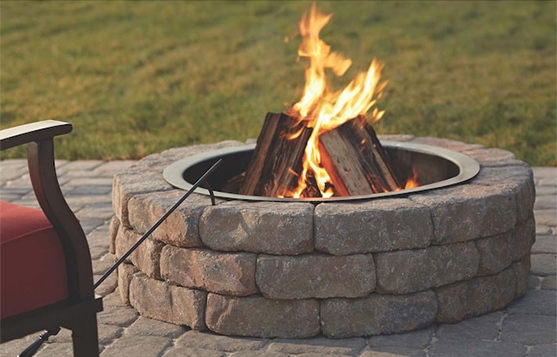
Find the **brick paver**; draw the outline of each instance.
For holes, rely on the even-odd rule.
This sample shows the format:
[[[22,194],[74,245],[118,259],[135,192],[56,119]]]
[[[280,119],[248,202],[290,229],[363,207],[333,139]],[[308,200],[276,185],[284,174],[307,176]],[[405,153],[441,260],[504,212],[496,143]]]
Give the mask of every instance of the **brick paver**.
[[[115,274],[100,286],[96,293],[104,296],[104,311],[98,314],[101,356],[167,357],[176,356],[286,356],[347,356],[360,357],[383,356],[423,356],[428,357],[443,356],[481,356],[553,357],[557,355],[556,301],[557,231],[557,167],[533,168],[537,194],[535,208],[537,241],[532,248],[532,268],[526,297],[511,304],[506,309],[455,324],[437,324],[426,329],[404,334],[364,338],[328,339],[322,336],[309,339],[263,339],[220,336],[209,332],[199,332],[139,316],[135,310],[121,302]],[[124,169],[134,161],[116,161],[106,162],[93,160],[89,161],[57,161],[57,168],[62,188],[71,207],[79,218],[89,240],[96,280],[112,260],[109,250],[108,228],[111,218],[111,182],[113,175]],[[37,207],[31,188],[25,160],[8,160],[3,162],[0,177],[0,199],[28,206]],[[42,357],[71,355],[70,332],[62,330],[59,335],[51,339],[36,356]],[[35,334],[0,345],[0,356],[16,356],[35,338]]]

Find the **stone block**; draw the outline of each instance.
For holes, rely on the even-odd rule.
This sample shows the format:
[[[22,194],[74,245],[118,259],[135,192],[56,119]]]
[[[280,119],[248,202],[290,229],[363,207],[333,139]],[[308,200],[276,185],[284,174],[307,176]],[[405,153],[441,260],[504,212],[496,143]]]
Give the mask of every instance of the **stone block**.
[[[122,302],[129,305],[129,286],[131,282],[132,276],[140,271],[137,268],[131,264],[124,263],[119,266],[117,270],[118,276],[118,282],[119,292]]]
[[[524,357],[526,352],[526,347],[519,343],[514,343],[490,341],[475,340],[473,341],[439,341],[433,345],[428,354],[429,357],[468,357],[472,356],[499,357]]]
[[[279,254],[288,254],[293,255],[311,252],[313,248],[313,205],[309,203],[283,203],[279,204],[272,202],[243,202],[236,201],[205,208],[200,221],[200,233],[203,243],[213,249],[227,251],[245,251],[258,253]]]
[[[444,244],[467,241],[482,237],[487,237],[506,232],[515,226],[517,219],[516,195],[507,187],[495,186],[461,185],[456,187],[446,188],[410,196],[413,201],[426,205],[431,208],[434,230],[434,244]]]
[[[437,314],[436,321],[441,322],[454,323],[462,320],[465,318],[477,316],[489,312],[501,309],[513,300],[515,296],[516,282],[515,272],[511,267],[495,275],[489,276],[477,277],[467,281],[463,281],[435,289],[439,306]]]
[[[154,278],[160,278],[160,255],[164,244],[148,237],[143,243],[139,245],[135,251],[125,261],[130,262],[147,275]],[[122,257],[142,236],[130,229],[120,226],[116,239],[115,248],[115,254],[118,259]]]
[[[197,194],[192,194],[187,199],[178,209],[168,216],[166,220],[151,234],[153,238],[168,244],[183,247],[201,247],[203,245],[199,236],[199,220],[204,208],[211,205],[211,201],[209,197]],[[143,234],[149,230],[156,222],[168,212],[185,193],[183,190],[174,190],[170,191],[156,192],[142,195],[137,195],[131,198],[128,204],[129,212],[129,221],[132,228],[138,233]]]
[[[178,348],[173,348],[167,351],[162,357],[182,357],[186,356],[197,357],[224,357],[226,356],[224,352],[204,349],[184,347],[176,347]]]
[[[500,324],[505,316],[503,312],[495,312],[492,313],[462,321],[455,324],[441,324],[436,331],[436,338],[439,340],[462,341],[496,340],[500,331]]]
[[[266,347],[266,351],[279,352],[285,353],[289,355],[302,356],[312,355],[317,356],[330,356],[347,355],[351,356],[355,355],[366,347],[365,338],[329,339],[321,336],[303,340],[281,339],[275,339]]]
[[[557,197],[555,196],[557,192],[552,195],[537,195],[535,202],[534,209],[537,210],[556,210],[557,208]],[[556,188],[557,190],[557,186],[553,186]]]
[[[119,220],[115,215],[111,220],[109,227],[109,234],[108,232],[109,238],[109,252],[113,254],[115,254],[116,253],[115,244],[120,225],[120,221]]]
[[[429,325],[434,321],[437,308],[437,300],[433,291],[424,291],[419,293],[404,295],[386,295],[372,294],[368,297],[359,299],[326,299],[321,302],[321,326],[323,334],[331,338],[340,338],[352,336],[362,336],[397,333],[414,330]]]
[[[403,142],[410,141],[415,138],[413,135],[403,134],[394,134],[392,135],[378,135],[378,139],[382,142],[383,141],[390,141]]]
[[[180,248],[168,245],[163,248],[161,256],[161,273],[163,278],[171,282],[182,286],[199,289],[222,294],[240,296],[250,295],[258,292],[255,282],[256,255],[251,253],[229,253],[217,252],[205,249],[196,249]]]
[[[435,146],[452,150],[456,151],[475,150],[485,150],[484,146],[477,144],[470,144],[462,142],[444,138],[426,137],[419,137],[412,140],[411,141],[412,144],[421,144]]]
[[[102,353],[103,357],[139,356],[160,356],[168,347],[172,345],[172,341],[170,338],[157,336],[135,336],[125,336],[118,339],[111,345],[106,348]],[[63,355],[62,353],[57,356]]]
[[[374,336],[368,339],[368,343],[370,347],[400,347],[420,349],[426,349],[431,342],[436,328],[432,326],[430,327],[410,332],[398,334],[384,335]]]
[[[511,189],[516,196],[517,208],[517,217],[518,221],[525,221],[531,214],[533,209],[535,198],[535,190],[532,169],[528,166],[505,166],[501,167],[483,167],[475,178],[470,183],[474,185],[501,186]]]
[[[526,255],[519,261],[513,263],[511,267],[514,272],[516,280],[516,285],[515,298],[519,298],[524,296],[527,292],[529,280],[530,262],[530,255]]]
[[[549,276],[557,274],[557,254],[533,254],[531,257],[531,273],[540,276]]]
[[[377,271],[377,285],[376,290],[381,293],[404,294],[428,289],[432,287],[437,287],[465,279],[469,279],[476,275],[479,266],[480,258],[477,250],[473,242],[466,242],[440,246],[433,246],[423,249],[397,251],[374,254]]]
[[[476,240],[476,244],[480,257],[480,261],[478,275],[492,275],[497,273],[508,267],[513,260],[515,252],[515,229],[510,230],[510,231],[491,237]]]
[[[126,333],[128,335],[153,336],[159,336],[163,337],[176,338],[181,335],[185,332],[185,328],[179,325],[169,323],[152,319],[145,317],[139,317],[132,325],[127,328]]]
[[[259,338],[235,337],[217,335],[209,331],[189,331],[184,334],[176,341],[176,345],[191,348],[197,348],[207,350],[215,350],[229,352],[258,350],[264,347],[270,341],[268,340]]]
[[[129,169],[114,176],[112,188],[112,203],[114,212],[122,224],[127,228],[131,228],[128,216],[128,202],[135,195],[161,191],[166,191],[174,189],[171,185],[165,181],[161,172],[153,171]]]
[[[536,226],[534,218],[532,216],[524,222],[517,224],[515,231],[515,242],[513,256],[513,261],[519,260],[525,256],[529,256],[531,251],[532,245],[534,244],[536,235]]]
[[[557,210],[553,209],[547,209],[543,210],[536,210],[534,213],[536,220],[537,223],[551,227],[553,232],[557,232],[555,227],[557,227]]]
[[[528,357],[540,357],[557,356],[557,345],[555,344],[541,344],[543,345],[538,345],[534,346],[529,350]]]
[[[556,324],[556,320],[555,316],[525,315],[510,315],[503,321],[502,328],[501,341],[516,342],[527,345],[548,344],[553,344],[557,343]]]
[[[463,150],[461,152],[465,154],[470,156],[480,163],[481,167],[491,167],[514,166],[529,166],[529,165],[517,159],[515,154],[506,150],[501,149],[497,148],[476,148]]]
[[[213,294],[209,294],[207,300],[206,321],[208,328],[219,334],[243,336],[255,336],[269,338],[275,337],[288,338],[307,338],[319,334],[319,302],[313,299],[305,300],[273,300],[258,296],[244,297],[235,297]]]
[[[510,304],[507,310],[510,315],[522,314],[525,315],[536,315],[557,316],[557,292],[549,290],[534,290],[528,292],[525,297]]]
[[[372,347],[368,350],[364,350],[358,357],[426,357],[426,353],[420,349],[411,348],[407,347],[391,346],[384,346],[380,347]]]
[[[372,255],[359,254],[347,256],[332,256],[320,254],[297,256],[276,256],[260,255],[257,260],[256,277],[257,285],[265,297],[276,299],[297,299],[343,297],[351,298],[365,296],[372,292],[375,287],[375,267]]]
[[[204,318],[207,293],[202,291],[176,286],[172,286],[164,282],[150,278],[142,274],[137,273],[133,277],[130,286],[130,304],[143,316],[180,325],[186,325],[192,328],[201,330],[205,328],[205,323]]]
[[[404,198],[376,200],[360,203],[323,203],[318,205],[315,210],[315,244],[317,250],[335,255],[339,255],[408,249],[423,248],[429,245],[433,237],[433,226],[428,208]]]
[[[536,235],[535,242],[531,249],[531,253],[537,253],[557,254],[557,238],[551,235],[547,235]]]

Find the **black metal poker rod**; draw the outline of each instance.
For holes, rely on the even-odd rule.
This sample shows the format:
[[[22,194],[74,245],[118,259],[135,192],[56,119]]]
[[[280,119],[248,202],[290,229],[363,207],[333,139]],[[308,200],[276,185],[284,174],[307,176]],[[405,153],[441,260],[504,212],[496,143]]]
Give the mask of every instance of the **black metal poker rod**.
[[[211,201],[212,205],[215,205],[215,198],[212,188],[206,180],[221,164],[223,160],[220,159],[212,165],[192,186],[174,205],[171,209],[162,216],[134,245],[94,284],[94,290],[111,275],[126,258],[134,252],[137,247],[159,227],[189,196],[197,188],[205,182],[211,196]],[[56,328],[47,330],[46,332],[39,336],[39,338],[23,351],[18,357],[31,357],[36,353],[44,341],[48,340],[49,337],[55,335],[61,330],[58,326]]]
[[[126,260],[145,239],[153,233],[155,229],[159,227],[168,217],[171,214],[188,198],[190,194],[206,180],[210,174],[211,174],[219,167],[222,162],[222,159],[220,159],[210,167],[193,185],[186,193],[186,194],[179,199],[171,209],[162,216],[132,247],[94,284],[94,290],[116,269],[117,269],[120,264]],[[209,191],[211,195],[211,199],[213,206],[215,203],[212,187],[211,189],[209,185]]]

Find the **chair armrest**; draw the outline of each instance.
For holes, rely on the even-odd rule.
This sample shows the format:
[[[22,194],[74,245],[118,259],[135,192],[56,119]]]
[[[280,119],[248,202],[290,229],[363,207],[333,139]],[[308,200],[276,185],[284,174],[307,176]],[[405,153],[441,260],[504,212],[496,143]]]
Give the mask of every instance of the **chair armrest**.
[[[19,126],[7,129],[0,130],[0,146],[2,150],[22,144],[27,144],[27,156],[30,179],[38,202],[46,216],[56,231],[63,249],[66,262],[68,285],[69,301],[73,303],[94,297],[92,268],[90,252],[84,231],[68,205],[61,191],[56,173],[54,155],[54,137],[71,132],[73,128],[71,124],[52,120],[48,120]]]
[[[72,132],[72,124],[53,120],[45,120],[47,121],[42,121],[18,126],[11,128],[0,130],[0,148],[3,150],[19,145],[31,142],[37,142],[52,138],[55,136],[66,134]]]

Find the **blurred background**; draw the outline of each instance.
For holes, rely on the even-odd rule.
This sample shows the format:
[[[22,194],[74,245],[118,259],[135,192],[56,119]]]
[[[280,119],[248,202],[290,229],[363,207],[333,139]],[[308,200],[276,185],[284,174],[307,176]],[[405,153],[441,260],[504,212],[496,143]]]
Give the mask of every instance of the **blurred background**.
[[[284,38],[296,33],[300,16],[312,6],[310,1],[140,1],[2,2],[0,6],[1,26],[0,122],[2,128],[38,120],[55,119],[74,123],[74,134],[57,139],[57,157],[61,159],[136,159],[167,148],[232,139],[242,141],[258,136],[266,113],[283,111],[300,98],[304,83],[304,60],[296,62],[300,36],[285,43]],[[318,1],[317,8],[335,14],[321,34],[321,38],[354,62],[351,68],[336,85],[346,84],[358,71],[366,70],[373,58],[385,64],[381,79],[389,82],[377,106],[387,112],[375,128],[378,134],[407,134],[442,137],[507,149],[534,166],[555,166],[557,146],[556,93],[556,2],[516,1]],[[2,158],[23,157],[24,151],[11,149],[2,153]]]

